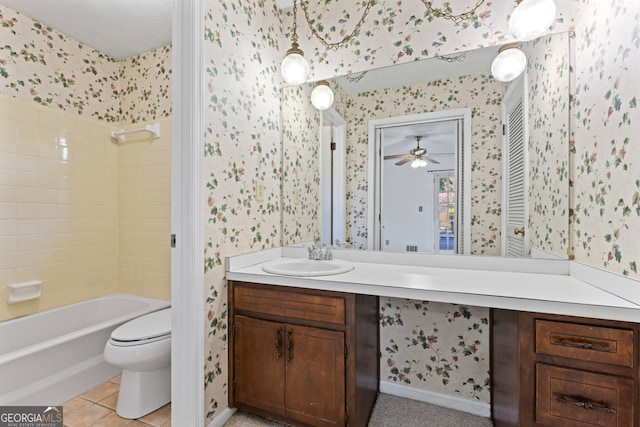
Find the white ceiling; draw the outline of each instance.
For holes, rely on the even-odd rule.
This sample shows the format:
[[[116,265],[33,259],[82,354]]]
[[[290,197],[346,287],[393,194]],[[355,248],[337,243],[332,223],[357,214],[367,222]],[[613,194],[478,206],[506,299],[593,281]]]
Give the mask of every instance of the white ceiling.
[[[172,35],[171,26],[172,0],[0,0],[0,3],[48,26],[116,59],[123,59],[170,44]]]

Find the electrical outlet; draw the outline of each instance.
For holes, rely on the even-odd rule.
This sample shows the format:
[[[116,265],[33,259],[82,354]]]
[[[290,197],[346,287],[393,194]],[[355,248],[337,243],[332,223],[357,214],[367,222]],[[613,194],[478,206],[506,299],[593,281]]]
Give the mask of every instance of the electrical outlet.
[[[258,180],[256,183],[256,191],[255,198],[256,196],[256,201],[261,202],[264,200],[264,189],[265,191],[264,184],[264,180]]]

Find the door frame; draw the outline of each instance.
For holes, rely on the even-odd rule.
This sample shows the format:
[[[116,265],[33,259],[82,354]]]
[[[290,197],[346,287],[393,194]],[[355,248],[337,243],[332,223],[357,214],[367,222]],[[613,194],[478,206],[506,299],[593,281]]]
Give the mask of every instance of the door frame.
[[[337,239],[344,243],[346,232],[346,121],[333,107],[321,112],[320,117],[319,153],[320,173],[320,229],[321,241],[332,245]],[[333,139],[337,147],[332,154],[326,139]],[[333,174],[330,165],[333,156]],[[331,179],[333,176],[333,184]]]
[[[171,377],[172,425],[205,426],[204,358],[204,270],[202,254],[204,247],[204,198],[203,193],[204,99],[205,87],[204,80],[204,0],[174,0],[172,19],[172,134],[171,157],[171,234],[176,238],[171,250],[171,293],[172,315]]]
[[[462,238],[464,254],[470,254],[471,240],[471,151],[472,143],[471,122],[472,112],[471,108],[462,108],[414,114],[369,120],[368,129],[368,195],[367,250],[376,250],[376,240],[379,236],[376,227],[381,223],[380,210],[381,177],[380,166],[382,157],[381,148],[381,141],[376,140],[377,130],[387,128],[427,122],[454,120],[463,120],[463,132],[462,141],[457,143],[455,149],[455,159],[457,169],[460,165],[460,152],[462,148],[462,185],[464,189],[462,203],[464,215],[463,220],[463,234]],[[456,169],[456,180],[460,174]]]

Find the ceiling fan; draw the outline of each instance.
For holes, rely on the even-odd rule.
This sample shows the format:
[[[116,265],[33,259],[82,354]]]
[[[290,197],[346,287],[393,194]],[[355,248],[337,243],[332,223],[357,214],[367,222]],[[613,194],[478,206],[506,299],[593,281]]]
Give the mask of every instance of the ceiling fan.
[[[396,166],[400,166],[412,161],[411,166],[415,168],[419,167],[423,167],[427,165],[427,161],[435,164],[439,164],[439,162],[433,158],[427,155],[428,154],[426,149],[420,147],[420,142],[423,136],[415,136],[417,147],[413,149],[412,148],[408,154],[400,154],[390,155],[384,156],[384,160],[401,158],[403,159],[395,163]]]

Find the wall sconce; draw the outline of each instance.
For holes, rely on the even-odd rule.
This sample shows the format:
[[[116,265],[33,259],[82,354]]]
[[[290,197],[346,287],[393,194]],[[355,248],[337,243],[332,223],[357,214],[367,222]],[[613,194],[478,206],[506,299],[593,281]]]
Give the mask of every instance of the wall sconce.
[[[495,79],[504,82],[508,82],[513,80],[519,76],[525,69],[527,61],[525,54],[519,49],[519,44],[508,44],[501,47],[497,56],[493,61],[491,67],[491,72]]]
[[[328,109],[333,104],[334,98],[334,94],[327,81],[323,80],[317,82],[315,87],[312,92],[310,98],[311,102],[315,108],[321,111]]]
[[[310,70],[309,64],[303,55],[304,55],[297,42],[298,38],[297,31],[297,7],[296,0],[293,1],[293,22],[291,39],[292,43],[291,47],[287,52],[281,64],[281,73],[285,82],[293,85],[297,85],[305,82],[309,76]]]
[[[509,29],[511,34],[517,39],[523,41],[533,40],[544,34],[552,24],[556,14],[556,5],[554,0],[521,0],[511,15],[509,21]]]

